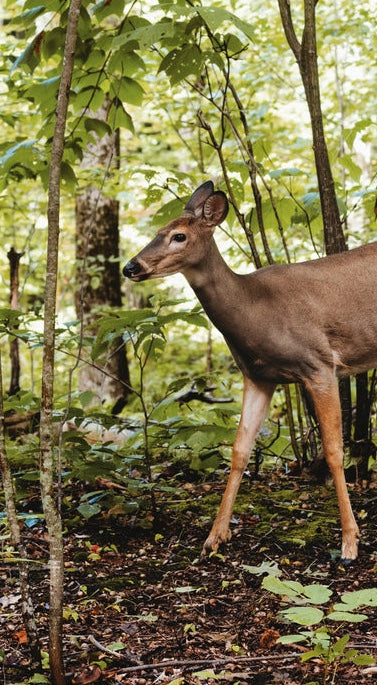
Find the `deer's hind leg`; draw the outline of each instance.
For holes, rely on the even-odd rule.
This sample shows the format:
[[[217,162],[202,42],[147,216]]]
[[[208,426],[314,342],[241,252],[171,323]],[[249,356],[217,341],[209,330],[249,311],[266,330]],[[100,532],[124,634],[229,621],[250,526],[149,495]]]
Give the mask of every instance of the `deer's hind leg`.
[[[358,554],[358,548],[359,530],[352,509],[344,473],[343,462],[343,450],[341,408],[337,380],[333,374],[324,380],[307,382],[306,386],[312,397],[321,433],[322,445],[325,458],[332,475],[337,493],[342,531],[342,548],[341,552],[342,560],[347,563],[357,558]]]

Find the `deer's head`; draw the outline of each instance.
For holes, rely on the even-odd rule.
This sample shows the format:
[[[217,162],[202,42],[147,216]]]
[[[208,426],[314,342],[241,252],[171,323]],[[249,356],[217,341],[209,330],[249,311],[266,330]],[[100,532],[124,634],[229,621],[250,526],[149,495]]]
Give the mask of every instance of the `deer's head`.
[[[201,264],[205,258],[215,226],[220,224],[225,218],[228,212],[228,201],[223,191],[214,191],[213,181],[207,181],[196,190],[187,203],[181,216],[159,230],[153,240],[125,265],[123,272],[125,276],[135,281],[140,281],[152,278],[162,277],[179,272],[184,272]]]

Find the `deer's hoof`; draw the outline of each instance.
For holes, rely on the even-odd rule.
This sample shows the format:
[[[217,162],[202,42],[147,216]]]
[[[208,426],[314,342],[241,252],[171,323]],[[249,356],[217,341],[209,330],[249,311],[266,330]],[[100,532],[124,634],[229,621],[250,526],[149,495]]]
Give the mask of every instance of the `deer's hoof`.
[[[349,566],[357,560],[358,554],[358,534],[347,539],[343,539],[341,554],[340,564],[344,566]]]
[[[220,544],[228,542],[231,538],[231,533],[229,529],[226,531],[217,533],[212,531],[205,542],[203,546],[202,552],[202,556],[206,556],[207,554],[212,552],[217,554]]]
[[[357,559],[357,557],[353,558],[345,558],[341,557],[339,561],[339,565],[344,567],[348,567],[356,563]]]

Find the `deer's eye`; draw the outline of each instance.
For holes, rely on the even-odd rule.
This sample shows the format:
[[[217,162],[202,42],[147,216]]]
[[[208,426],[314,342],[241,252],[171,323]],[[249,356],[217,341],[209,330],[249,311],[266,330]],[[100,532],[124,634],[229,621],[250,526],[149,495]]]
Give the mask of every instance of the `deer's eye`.
[[[186,239],[186,235],[182,233],[178,233],[173,235],[172,238],[173,241],[180,242],[180,243],[185,241]]]

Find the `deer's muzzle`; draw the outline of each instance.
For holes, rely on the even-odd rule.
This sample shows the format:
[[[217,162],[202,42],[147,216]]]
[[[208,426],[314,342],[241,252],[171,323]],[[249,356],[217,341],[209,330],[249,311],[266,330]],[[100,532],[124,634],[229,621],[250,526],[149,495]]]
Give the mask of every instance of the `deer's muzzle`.
[[[149,277],[147,273],[142,273],[143,268],[139,262],[135,259],[131,259],[123,268],[123,275],[133,280],[140,281],[144,280]]]

